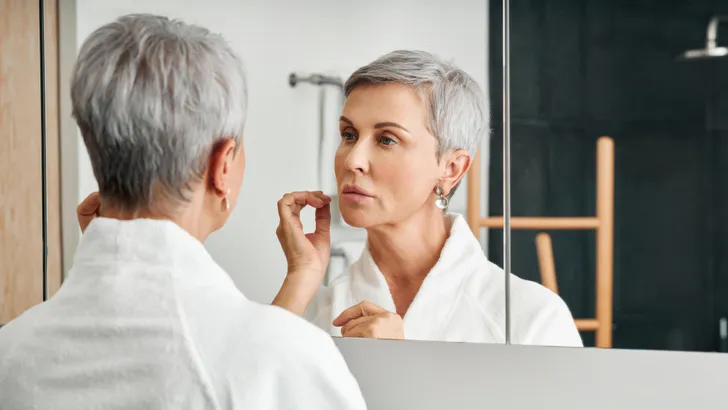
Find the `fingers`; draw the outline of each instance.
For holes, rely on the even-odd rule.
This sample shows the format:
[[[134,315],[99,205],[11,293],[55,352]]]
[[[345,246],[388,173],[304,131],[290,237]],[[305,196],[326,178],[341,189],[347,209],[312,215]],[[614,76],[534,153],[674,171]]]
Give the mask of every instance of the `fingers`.
[[[351,321],[344,326],[341,331],[343,337],[375,338],[382,339],[404,339],[402,319],[396,314],[389,312],[385,312],[374,316],[366,316]]]
[[[315,218],[315,233],[321,235],[328,235],[330,231],[331,219],[331,215],[330,206],[327,202],[323,207],[316,209]]]
[[[77,208],[77,214],[85,216],[92,216],[96,214],[101,204],[99,192],[94,192],[86,197]]]
[[[346,334],[342,329],[342,337],[353,338],[376,338],[375,333],[376,328],[372,317],[366,317],[364,322],[357,325],[346,332]]]
[[[311,270],[317,272],[324,272],[328,263],[330,247],[329,229],[330,225],[330,210],[329,204],[332,199],[321,192],[300,191],[286,194],[278,202],[278,209],[280,220],[276,233],[288,263],[289,272],[300,270]],[[300,214],[301,210],[308,205],[316,207],[316,232],[304,234]]]
[[[366,316],[374,316],[381,313],[388,312],[388,311],[368,301],[364,301],[345,310],[332,322],[333,326],[342,327],[350,321]]]
[[[77,218],[81,232],[83,233],[91,222],[98,214],[101,204],[100,196],[98,192],[94,192],[85,198],[77,208]]]
[[[351,320],[344,325],[341,329],[341,333],[343,337],[350,337],[354,330],[358,327],[368,322],[372,318],[369,316],[365,316],[355,319]]]
[[[308,191],[301,191],[286,194],[278,202],[278,211],[281,221],[288,222],[295,221],[299,216],[301,211],[305,206],[309,205],[319,209],[324,207],[330,203],[331,198],[318,191],[314,192]]]

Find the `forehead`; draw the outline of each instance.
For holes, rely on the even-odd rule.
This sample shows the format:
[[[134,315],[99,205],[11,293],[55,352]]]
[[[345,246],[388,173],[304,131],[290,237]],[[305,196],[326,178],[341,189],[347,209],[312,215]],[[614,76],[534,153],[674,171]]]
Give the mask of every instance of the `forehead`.
[[[418,90],[405,85],[394,83],[373,85],[364,85],[356,87],[349,95],[346,100],[343,111],[343,115],[352,121],[357,128],[380,122],[395,122],[409,129],[426,128],[425,121],[427,117],[426,105]]]

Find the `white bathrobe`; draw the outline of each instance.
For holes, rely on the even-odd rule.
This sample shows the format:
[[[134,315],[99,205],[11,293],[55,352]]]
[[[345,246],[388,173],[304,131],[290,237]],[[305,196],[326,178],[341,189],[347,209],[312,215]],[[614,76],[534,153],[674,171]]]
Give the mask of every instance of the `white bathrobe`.
[[[448,214],[449,236],[437,262],[425,279],[403,319],[405,339],[416,340],[493,343],[505,343],[505,272],[486,258],[478,241],[461,215]],[[511,343],[558,346],[584,346],[569,309],[559,296],[537,283],[511,275]],[[373,260],[369,251],[366,247],[360,258],[330,284],[321,289],[307,311],[305,317],[333,335],[341,337],[341,328],[332,326],[332,321],[345,309],[363,301],[369,301],[391,312],[397,311],[385,279]]]
[[[229,277],[213,260],[199,241],[172,222],[147,220],[122,221],[98,218],[90,224],[77,250],[73,268],[57,294],[47,302],[33,308],[0,329],[0,409],[34,409],[74,410],[89,409],[364,409],[365,405],[358,385],[329,335],[304,320],[282,309],[249,301],[238,291]]]

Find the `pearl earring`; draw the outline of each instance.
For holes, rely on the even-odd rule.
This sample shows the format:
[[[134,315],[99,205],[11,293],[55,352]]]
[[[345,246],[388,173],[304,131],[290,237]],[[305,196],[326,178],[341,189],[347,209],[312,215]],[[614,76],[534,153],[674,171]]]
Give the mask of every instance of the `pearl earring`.
[[[437,186],[435,189],[435,194],[439,196],[438,197],[435,201],[437,208],[441,209],[445,209],[449,206],[449,201],[447,197],[443,195],[443,192],[441,187]]]
[[[230,188],[228,188],[225,196],[223,199],[223,205],[226,213],[230,211],[230,204],[228,198],[229,193],[230,195]]]

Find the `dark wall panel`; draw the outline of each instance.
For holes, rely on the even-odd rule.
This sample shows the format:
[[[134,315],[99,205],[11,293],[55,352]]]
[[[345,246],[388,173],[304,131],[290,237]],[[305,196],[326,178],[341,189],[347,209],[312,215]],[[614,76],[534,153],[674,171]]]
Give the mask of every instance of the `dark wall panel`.
[[[685,350],[713,350],[717,348],[717,319],[728,316],[728,150],[728,60],[678,62],[675,58],[687,49],[704,47],[706,23],[713,13],[728,12],[728,0],[620,0],[544,1],[512,2],[511,86],[512,108],[512,204],[513,216],[590,216],[595,214],[595,154],[597,138],[605,134],[615,139],[616,152],[615,193],[614,305],[616,347]],[[577,317],[594,315],[595,235],[590,232],[551,232],[560,293]],[[490,171],[490,207],[492,215],[502,215],[501,1],[491,3],[491,94],[494,119]],[[515,274],[530,280],[540,281],[535,245],[535,232],[513,231],[513,269]],[[491,230],[489,256],[502,266],[502,230]],[[593,338],[585,333],[585,341],[592,343]]]

